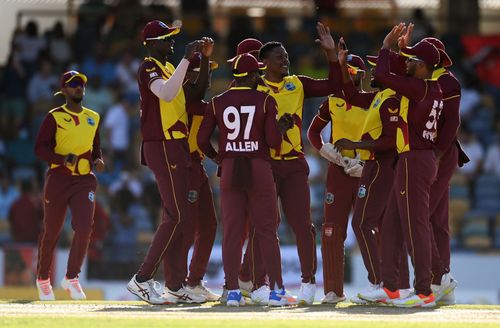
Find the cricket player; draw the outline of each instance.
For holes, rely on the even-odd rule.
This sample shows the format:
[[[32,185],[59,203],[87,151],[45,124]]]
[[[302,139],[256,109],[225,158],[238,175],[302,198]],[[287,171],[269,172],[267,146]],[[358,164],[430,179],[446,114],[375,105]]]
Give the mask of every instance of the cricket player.
[[[347,102],[342,90],[342,78],[338,58],[334,64],[336,71],[335,90],[321,106],[318,113],[313,120],[308,130],[308,137],[311,143],[329,163],[327,177],[322,234],[321,234],[324,286],[324,297],[321,303],[328,304],[335,304],[346,299],[343,289],[344,281],[344,242],[347,236],[347,226],[350,213],[354,205],[358,191],[359,179],[363,170],[362,162],[356,159],[357,153],[356,149],[339,151],[335,150],[333,144],[343,138],[357,140],[361,138],[363,125],[367,115],[366,108],[354,106]],[[347,78],[352,80],[356,88],[362,89],[361,81],[365,74],[366,68],[364,62],[359,56],[349,55],[347,59],[349,72]],[[331,122],[331,135],[330,142],[323,143],[320,132]],[[343,40],[339,46],[343,48]]]
[[[242,250],[241,239],[244,232],[247,214],[259,238],[259,247],[269,278],[270,291],[268,305],[273,306],[296,304],[297,300],[287,294],[284,288],[281,275],[281,258],[277,234],[278,220],[276,192],[270,162],[269,147],[279,148],[282,138],[280,131],[284,133],[294,125],[290,115],[285,115],[280,121],[278,131],[276,102],[271,96],[255,90],[259,79],[258,70],[264,65],[247,53],[236,58],[232,64],[235,86],[218,96],[214,97],[207,107],[198,136],[198,144],[205,154],[221,165],[221,206],[223,229],[223,260],[227,292],[227,306],[239,306],[245,303],[242,293],[239,289],[238,276],[240,270]],[[210,143],[210,138],[216,126],[219,130],[218,153],[214,150]]]
[[[278,116],[280,117],[287,113],[291,114],[295,122],[294,127],[286,133],[280,148],[271,148],[272,168],[278,195],[287,220],[295,234],[302,275],[301,285],[298,298],[301,303],[310,304],[314,301],[316,288],[315,279],[317,262],[316,249],[316,231],[310,216],[310,193],[308,181],[309,168],[304,156],[301,136],[304,98],[326,96],[333,92],[333,66],[329,65],[329,79],[317,80],[306,76],[289,74],[289,65],[288,54],[282,44],[278,42],[268,42],[259,50],[259,57],[266,66],[263,75],[257,89],[272,96],[278,104]],[[320,44],[330,63],[336,60],[335,44],[328,28],[318,22],[317,29],[320,38],[316,42]]]
[[[74,234],[70,250],[66,274],[61,283],[61,287],[69,292],[71,298],[77,300],[87,299],[79,281],[78,276],[88,248],[93,221],[95,202],[96,179],[92,169],[102,173],[104,166],[100,145],[99,130],[100,117],[98,113],[82,106],[82,102],[87,78],[84,74],[76,71],[68,71],[60,77],[60,93],[64,95],[66,101],[64,105],[51,110],[45,117],[38,133],[35,144],[35,153],[38,158],[48,163],[49,168],[46,174],[44,189],[44,212],[43,225],[39,240],[36,285],[38,289],[39,299],[43,301],[53,301],[55,298],[50,280],[50,272],[54,251],[61,232],[68,207],[71,211]]]
[[[347,102],[353,105],[368,109],[367,117],[363,126],[361,140],[340,139],[335,144],[336,148],[342,150],[356,150],[365,164],[362,173],[359,184],[352,222],[353,227],[368,275],[369,286],[368,291],[379,288],[381,283],[381,275],[380,236],[383,217],[392,188],[395,173],[394,168],[397,160],[396,141],[396,134],[399,118],[400,97],[394,90],[384,87],[374,77],[374,68],[372,68],[371,81],[371,87],[380,90],[376,92],[360,92],[347,76],[348,68],[346,51],[341,49],[339,53],[339,59],[343,73],[343,91]],[[402,252],[401,259],[399,289],[409,289],[408,266],[406,252]],[[404,76],[406,72],[404,64],[396,53],[391,53],[391,72],[397,75]],[[376,67],[377,56],[367,56],[368,63]],[[367,303],[356,295],[351,300],[356,303]]]
[[[141,150],[141,162],[152,170],[155,176],[162,201],[163,209],[162,221],[158,227],[143,263],[127,285],[129,291],[150,304],[174,304],[178,302],[197,303],[206,302],[206,297],[195,294],[190,286],[183,286],[186,277],[187,249],[182,245],[183,235],[188,224],[188,196],[189,173],[191,163],[188,142],[188,115],[186,109],[186,98],[190,99],[182,87],[189,63],[195,52],[201,50],[203,56],[202,61],[208,66],[208,54],[212,52],[213,44],[210,40],[197,40],[186,45],[184,57],[176,68],[166,60],[173,52],[174,41],[173,37],[180,32],[180,28],[168,26],[162,22],[157,20],[147,23],[142,32],[143,42],[149,53],[138,70],[138,81],[141,98],[141,132],[143,140]],[[167,267],[165,291],[157,290],[153,278],[163,258]],[[192,95],[203,94],[206,88],[201,82],[195,89],[190,91]],[[203,80],[208,81],[207,75]]]
[[[390,73],[389,49],[397,44],[399,38],[405,33],[406,25],[402,23],[395,26],[387,35],[380,50],[375,71],[375,78],[385,86],[395,91],[402,96],[399,117],[401,121],[396,133],[396,142],[399,158],[396,167],[396,173],[392,196],[400,215],[384,215],[382,232],[382,277],[383,287],[364,293],[359,293],[359,297],[368,301],[384,300],[400,307],[435,307],[435,299],[431,289],[432,271],[432,236],[429,216],[430,188],[436,177],[437,171],[437,164],[434,152],[437,135],[437,123],[443,105],[441,89],[437,81],[432,79],[434,68],[440,61],[439,52],[434,45],[426,41],[419,42],[414,47],[401,49],[400,53],[408,58],[406,62],[408,76],[404,77]],[[406,243],[415,270],[414,292],[403,296],[398,288],[399,279],[398,264],[404,244]]]
[[[188,227],[183,241],[184,245],[188,250],[192,245],[194,249],[189,267],[189,273],[186,279],[186,285],[191,288],[192,293],[202,295],[209,301],[217,301],[221,297],[203,285],[203,281],[215,238],[217,226],[217,220],[213,203],[213,198],[207,175],[202,163],[204,155],[198,146],[197,137],[207,103],[203,100],[204,92],[200,97],[187,103],[188,122],[189,134],[188,141],[191,158],[191,169],[188,193],[188,211],[192,225]],[[197,83],[206,83],[201,81],[200,76],[210,76],[211,72],[218,67],[218,63],[210,61],[207,65],[206,61],[202,61],[202,54],[198,52],[191,59],[187,71],[183,89],[195,88]],[[206,86],[210,88],[210,77]],[[168,267],[164,267],[167,273]]]

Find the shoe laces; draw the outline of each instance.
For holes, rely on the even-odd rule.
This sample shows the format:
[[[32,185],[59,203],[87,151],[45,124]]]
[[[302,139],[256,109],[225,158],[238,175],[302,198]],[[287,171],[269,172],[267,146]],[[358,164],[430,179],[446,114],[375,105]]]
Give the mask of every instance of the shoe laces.
[[[49,280],[47,280],[43,281],[39,280],[39,287],[44,295],[49,295],[51,292],[51,285]]]

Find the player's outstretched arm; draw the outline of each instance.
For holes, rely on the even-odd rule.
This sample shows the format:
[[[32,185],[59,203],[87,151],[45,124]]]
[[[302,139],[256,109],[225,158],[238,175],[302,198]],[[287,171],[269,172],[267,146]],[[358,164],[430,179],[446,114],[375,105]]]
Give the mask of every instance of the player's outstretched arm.
[[[202,37],[202,43],[200,48],[202,56],[201,59],[200,71],[197,79],[195,83],[190,85],[185,89],[186,95],[186,99],[189,101],[199,101],[203,100],[206,91],[208,87],[209,77],[209,59],[213,52],[214,46],[214,40],[208,37]]]

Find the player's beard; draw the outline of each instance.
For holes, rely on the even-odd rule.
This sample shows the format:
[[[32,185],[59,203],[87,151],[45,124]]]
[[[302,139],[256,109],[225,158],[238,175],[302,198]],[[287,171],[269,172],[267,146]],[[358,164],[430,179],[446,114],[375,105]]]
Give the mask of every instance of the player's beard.
[[[71,96],[71,100],[75,103],[78,104],[82,102],[83,98],[83,95],[76,95],[72,97]]]

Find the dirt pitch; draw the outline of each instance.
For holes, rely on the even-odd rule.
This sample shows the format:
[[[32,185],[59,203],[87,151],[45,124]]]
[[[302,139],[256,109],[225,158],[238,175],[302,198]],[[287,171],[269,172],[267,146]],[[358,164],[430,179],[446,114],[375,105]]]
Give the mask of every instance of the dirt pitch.
[[[104,301],[100,302],[90,301],[85,302],[67,301],[46,302],[18,301],[0,301],[0,319],[5,318],[53,317],[82,318],[90,317],[106,319],[123,318],[194,319],[209,320],[213,319],[276,320],[315,320],[393,322],[402,322],[441,323],[472,323],[477,324],[500,325],[500,306],[476,305],[461,305],[442,307],[434,309],[402,309],[379,306],[362,306],[346,303],[336,307],[319,305],[282,308],[274,308],[251,306],[236,308],[228,308],[216,303],[201,305],[151,306],[140,302],[132,302]]]

